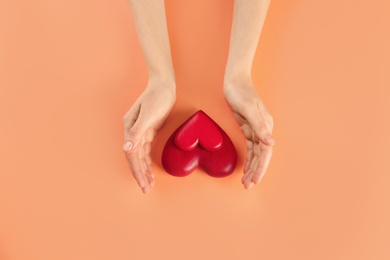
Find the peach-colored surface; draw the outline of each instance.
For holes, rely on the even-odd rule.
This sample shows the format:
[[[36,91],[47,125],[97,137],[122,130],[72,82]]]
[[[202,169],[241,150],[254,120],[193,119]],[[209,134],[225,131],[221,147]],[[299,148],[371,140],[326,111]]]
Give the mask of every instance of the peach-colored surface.
[[[253,75],[258,91],[275,120],[274,135],[276,143],[269,168],[261,183],[246,191],[240,182],[245,154],[245,142],[222,96],[222,81],[227,55],[233,0],[166,1],[167,17],[178,90],[177,104],[154,143],[153,151],[156,185],[149,193],[143,194],[132,177],[122,150],[123,135],[122,118],[146,83],[147,71],[127,2],[103,0],[16,1],[0,0],[0,260],[71,259],[252,259],[381,260],[390,259],[390,162],[390,90],[389,69],[390,65],[389,2],[384,0],[362,1],[272,0],[254,62]],[[174,178],[162,170],[160,161],[163,144],[175,128],[198,109],[202,109],[223,127],[232,139],[239,153],[238,171],[223,179],[214,179],[199,170],[184,178]]]

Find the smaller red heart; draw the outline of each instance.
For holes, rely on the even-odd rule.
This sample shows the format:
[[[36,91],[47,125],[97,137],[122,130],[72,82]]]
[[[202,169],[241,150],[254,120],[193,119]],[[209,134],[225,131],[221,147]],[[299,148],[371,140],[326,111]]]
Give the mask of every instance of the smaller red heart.
[[[223,142],[223,138],[219,130],[211,118],[201,110],[200,110],[189,118],[177,131],[174,141],[175,145],[179,148],[184,151],[190,151],[194,149],[199,145],[205,150],[210,151],[215,151],[222,147]]]

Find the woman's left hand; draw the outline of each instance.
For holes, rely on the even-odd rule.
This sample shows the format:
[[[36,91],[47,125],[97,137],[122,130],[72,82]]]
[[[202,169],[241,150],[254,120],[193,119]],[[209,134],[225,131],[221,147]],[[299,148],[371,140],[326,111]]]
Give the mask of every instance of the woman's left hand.
[[[272,154],[273,148],[275,142],[272,136],[272,132],[274,124],[273,118],[268,111],[262,101],[257,94],[255,90],[251,79],[241,78],[235,78],[237,79],[226,81],[224,83],[224,92],[225,98],[231,109],[235,118],[247,140],[247,150],[246,161],[244,169],[244,174],[241,181],[246,189],[250,189],[253,184],[258,184],[264,175],[268,167]]]

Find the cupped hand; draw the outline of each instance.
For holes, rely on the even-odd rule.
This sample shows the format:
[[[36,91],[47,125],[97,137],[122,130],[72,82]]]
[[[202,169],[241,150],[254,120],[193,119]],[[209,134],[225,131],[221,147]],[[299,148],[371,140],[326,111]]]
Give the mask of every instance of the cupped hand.
[[[247,140],[247,151],[246,160],[244,168],[244,174],[241,179],[241,181],[246,189],[250,189],[253,184],[258,184],[264,175],[270,162],[275,141],[272,136],[272,132],[274,124],[273,118],[268,111],[262,101],[257,94],[255,90],[251,79],[239,79],[241,78],[224,82],[224,92],[225,98],[231,109],[235,118]]]
[[[123,150],[133,175],[142,191],[145,193],[154,185],[154,173],[152,168],[151,149],[152,142],[157,132],[161,127],[171,111],[176,99],[176,87],[174,83],[165,83],[162,81],[149,81],[144,91],[138,98],[133,105],[123,117],[124,129],[124,141]]]

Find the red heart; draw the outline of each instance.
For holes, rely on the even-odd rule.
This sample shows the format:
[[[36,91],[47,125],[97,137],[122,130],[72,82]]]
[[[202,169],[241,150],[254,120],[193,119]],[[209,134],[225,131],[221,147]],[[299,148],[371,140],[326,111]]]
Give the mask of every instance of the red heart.
[[[194,149],[199,144],[202,148],[206,150],[213,151],[218,150],[222,146],[223,140],[222,135],[219,130],[216,126],[215,122],[212,121],[210,117],[200,110],[188,119],[183,125],[178,128],[174,141],[177,147],[185,151],[189,151]]]
[[[212,177],[223,177],[227,176],[233,172],[236,166],[237,158],[236,150],[232,142],[225,132],[213,120],[200,110],[193,115],[176,130],[170,137],[165,145],[162,156],[162,164],[165,170],[171,175],[181,177],[189,175],[194,170],[199,167]],[[198,136],[198,141],[193,148],[193,142],[181,142],[185,136],[191,137]],[[196,130],[206,133],[213,133],[213,136],[218,138],[220,136],[223,140],[211,140],[207,134],[199,134]],[[177,143],[186,144],[190,144],[184,150],[180,149]],[[207,150],[203,148],[208,145],[212,146],[212,150]],[[214,134],[216,129],[219,135]],[[204,142],[201,138],[206,136]]]

